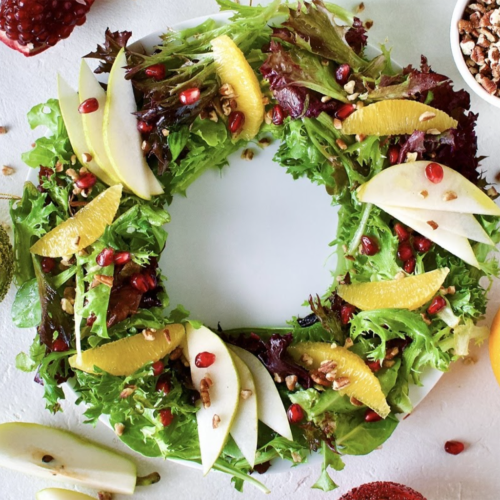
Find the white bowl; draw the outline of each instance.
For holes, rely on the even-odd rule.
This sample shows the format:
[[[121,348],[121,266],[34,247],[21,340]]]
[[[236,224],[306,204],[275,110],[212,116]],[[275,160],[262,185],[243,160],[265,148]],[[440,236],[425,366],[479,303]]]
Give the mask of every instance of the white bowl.
[[[463,17],[464,11],[471,0],[457,0],[457,2],[452,17],[450,31],[450,40],[453,57],[459,71],[470,88],[480,97],[488,103],[500,108],[500,98],[490,94],[477,82],[466,64],[465,59],[460,46],[460,36],[458,28],[458,23]]]

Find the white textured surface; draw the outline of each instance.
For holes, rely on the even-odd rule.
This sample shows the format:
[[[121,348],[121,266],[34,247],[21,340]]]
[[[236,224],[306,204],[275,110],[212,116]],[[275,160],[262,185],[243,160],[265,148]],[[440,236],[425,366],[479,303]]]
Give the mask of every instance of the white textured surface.
[[[486,348],[476,351],[478,363],[472,366],[456,364],[409,419],[405,420],[382,450],[374,452],[371,456],[346,458],[346,470],[333,475],[341,487],[325,497],[336,499],[352,487],[368,481],[389,480],[405,483],[420,491],[430,500],[495,500],[499,498],[498,464],[500,460],[500,391],[491,373]],[[24,116],[31,106],[56,95],[55,75],[58,70],[76,83],[80,56],[90,51],[101,40],[105,28],[133,30],[135,39],[186,19],[216,12],[215,2],[207,0],[99,0],[94,6],[85,27],[79,28],[66,42],[30,61],[0,45],[0,124],[11,128],[7,136],[0,136],[0,165],[7,164],[18,169],[14,177],[0,177],[0,192],[20,193],[28,169],[20,162],[20,155],[39,133],[28,130]],[[420,54],[426,54],[435,69],[453,77],[457,86],[464,85],[452,61],[448,38],[449,22],[454,5],[454,0],[397,0],[368,0],[364,17],[376,21],[370,35],[371,43],[384,42],[387,35],[396,61],[418,65]],[[126,448],[100,423],[96,429],[81,424],[81,409],[73,406],[70,399],[64,406],[64,412],[54,417],[46,412],[41,398],[42,388],[32,382],[32,375],[19,372],[14,368],[14,355],[30,346],[32,331],[18,330],[11,325],[9,312],[14,294],[12,290],[0,307],[0,422],[20,420],[59,425],[126,452]],[[140,490],[134,498],[153,500],[190,495],[191,499],[242,498],[232,488],[227,477],[213,473],[203,478],[200,472],[174,464],[137,458],[141,474],[159,470],[163,481],[152,487]],[[262,478],[273,492],[268,498],[325,498],[323,493],[310,489],[319,472],[318,467],[302,466],[281,474]],[[497,138],[500,110],[489,107],[473,95],[473,110],[480,113],[478,132],[481,154],[490,157],[482,163],[492,177],[499,171],[500,143]],[[4,500],[29,500],[41,488],[51,486],[47,482],[0,469],[0,497]],[[447,439],[460,439],[468,444],[466,451],[457,457],[445,454],[442,446]],[[493,291],[489,312],[489,320],[497,307],[500,288],[498,284]],[[261,493],[245,487],[244,498],[258,498]],[[7,203],[0,204],[0,220],[7,221]],[[356,2],[342,1],[343,6],[353,7]]]

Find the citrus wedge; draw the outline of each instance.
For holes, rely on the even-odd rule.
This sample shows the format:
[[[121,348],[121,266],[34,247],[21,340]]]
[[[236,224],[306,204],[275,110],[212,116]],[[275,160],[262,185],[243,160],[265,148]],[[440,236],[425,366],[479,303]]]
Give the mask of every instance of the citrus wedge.
[[[122,186],[118,184],[109,188],[100,194],[74,216],[59,225],[36,242],[30,249],[32,253],[47,257],[61,257],[71,255],[85,248],[93,243],[103,234],[106,227],[112,223],[119,206],[122,192]]]
[[[245,122],[238,137],[239,139],[250,140],[257,134],[264,118],[264,110],[263,97],[258,80],[253,70],[236,44],[226,35],[222,35],[211,41],[218,74],[222,84],[228,84],[232,86],[236,95],[235,99],[237,103],[237,111],[241,111],[245,116]]]
[[[491,326],[490,332],[489,343],[489,354],[491,366],[494,374],[499,385],[500,385],[500,309],[496,315]]]
[[[377,309],[392,308],[407,309],[412,310],[417,309],[427,303],[439,290],[449,272],[449,268],[442,268],[430,272],[397,280],[374,282],[361,283],[349,285],[339,285],[337,292],[340,297],[350,304],[364,311]]]
[[[66,255],[71,255],[89,246],[102,236],[106,227],[112,223],[119,205],[122,194],[122,188],[121,183],[107,189],[97,196],[72,217],[60,224],[37,241],[30,249],[32,253],[46,257],[62,257]]]
[[[383,418],[387,417],[390,413],[390,408],[383,393],[380,383],[373,373],[363,360],[356,354],[343,347],[336,347],[332,348],[330,343],[316,342],[307,342],[295,345],[288,348],[288,352],[296,362],[301,363],[301,357],[305,354],[309,355],[313,361],[312,366],[308,366],[308,369],[317,369],[323,361],[328,360],[334,361],[337,365],[337,371],[338,377],[349,377],[350,383],[346,388],[339,391],[340,394],[355,398],[373,410]]]
[[[392,135],[411,134],[416,130],[427,132],[431,129],[436,129],[442,132],[451,128],[457,128],[458,122],[442,111],[416,101],[404,100],[385,100],[370,105],[357,110],[348,117],[342,124],[342,133],[349,135],[357,134],[381,136]]]
[[[163,330],[155,332],[153,340],[149,340],[141,333],[128,337],[94,348],[84,351],[78,359],[77,354],[69,358],[70,367],[89,373],[95,373],[94,368],[95,366],[112,375],[119,376],[127,376],[132,374],[147,363],[160,360],[179,346],[185,335],[185,330],[183,324],[173,324],[168,326]]]

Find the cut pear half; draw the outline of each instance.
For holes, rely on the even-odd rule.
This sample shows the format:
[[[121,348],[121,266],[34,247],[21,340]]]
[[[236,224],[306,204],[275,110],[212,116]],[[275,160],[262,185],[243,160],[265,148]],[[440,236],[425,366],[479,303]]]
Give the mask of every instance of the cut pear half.
[[[136,465],[127,458],[67,431],[37,424],[14,422],[0,424],[0,466],[52,480],[61,481],[81,485],[98,490],[133,495],[136,485]]]
[[[55,488],[47,488],[36,493],[36,500],[95,500],[95,498],[85,494],[75,491],[65,489]]]
[[[112,185],[117,183],[95,160],[92,150],[87,141],[85,136],[82,116],[78,110],[80,103],[77,92],[73,90],[69,84],[58,74],[58,98],[62,116],[73,150],[81,164],[83,165],[103,182],[108,185]],[[88,154],[93,158],[89,161],[84,163],[83,154]]]

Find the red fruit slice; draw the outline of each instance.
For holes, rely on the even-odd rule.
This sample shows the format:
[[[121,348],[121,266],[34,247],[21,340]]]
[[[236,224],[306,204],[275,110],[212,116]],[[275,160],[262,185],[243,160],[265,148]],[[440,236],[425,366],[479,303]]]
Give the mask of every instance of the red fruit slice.
[[[421,494],[406,486],[391,482],[371,482],[355,488],[340,498],[339,500],[427,500]]]

